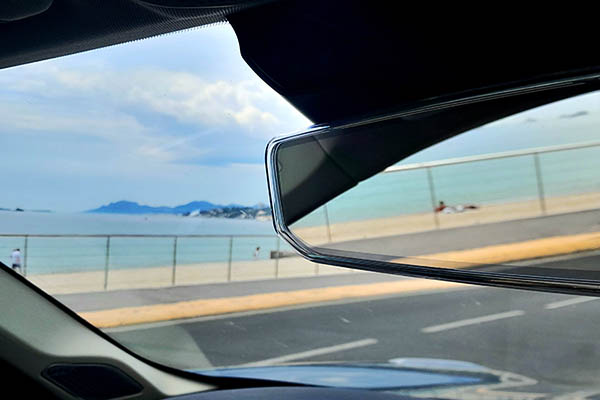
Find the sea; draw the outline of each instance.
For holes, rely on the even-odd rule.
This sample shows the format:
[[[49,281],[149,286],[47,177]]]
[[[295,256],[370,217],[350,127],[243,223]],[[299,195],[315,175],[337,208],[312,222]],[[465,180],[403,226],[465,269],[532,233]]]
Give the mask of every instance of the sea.
[[[48,213],[0,211],[0,235],[0,260],[9,266],[12,249],[19,248],[24,254],[27,243],[27,274],[35,274],[85,271],[104,269],[106,264],[107,236],[110,235],[109,250],[109,268],[114,269],[171,266],[175,255],[177,265],[217,262],[228,263],[231,243],[231,261],[269,259],[271,250],[291,251],[290,247],[276,237],[271,221],[244,220],[220,218],[188,217],[173,215],[130,215],[75,213]],[[167,237],[121,237],[117,235],[170,235]],[[175,251],[174,235],[209,235],[209,237],[178,237]],[[69,235],[108,235],[98,237],[74,237]],[[63,237],[38,237],[34,235],[67,235]],[[19,235],[30,235],[25,244],[25,237]],[[261,248],[256,255],[256,247]]]
[[[418,213],[431,212],[437,201],[444,201],[448,205],[485,205],[539,199],[540,195],[548,197],[600,192],[600,146],[581,149],[539,154],[537,161],[533,155],[472,162],[431,168],[430,174],[424,169],[378,174],[336,198],[299,221],[294,226],[313,226]],[[9,264],[11,249],[20,248],[24,251],[25,239],[22,235],[50,234],[55,235],[118,235],[110,238],[108,259],[109,269],[142,268],[173,265],[174,258],[177,265],[229,261],[238,261],[269,258],[272,251],[292,251],[291,247],[276,237],[271,221],[246,220],[168,215],[134,215],[67,213],[45,213],[0,211],[0,234],[9,235],[0,237],[0,261]],[[83,271],[104,269],[107,261],[107,237],[65,237],[45,238],[30,236],[27,240],[27,269],[29,274]],[[214,235],[210,237],[178,238],[176,250],[173,235]],[[117,236],[124,235],[172,235],[169,237],[150,237],[130,238]]]

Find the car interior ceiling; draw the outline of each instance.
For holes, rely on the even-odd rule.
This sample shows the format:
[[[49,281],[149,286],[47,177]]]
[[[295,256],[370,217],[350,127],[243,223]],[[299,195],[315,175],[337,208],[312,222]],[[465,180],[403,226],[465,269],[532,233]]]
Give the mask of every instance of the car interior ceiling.
[[[29,0],[25,2],[6,2],[0,9],[0,68],[4,68],[223,21],[230,22],[238,38],[242,57],[262,79],[316,124],[331,123],[405,108],[453,94],[471,94],[596,72],[600,69],[600,55],[592,51],[580,51],[595,47],[593,25],[582,22],[568,30],[557,30],[552,19],[535,18],[536,24],[532,29],[531,15],[524,11],[517,17],[508,11],[496,10],[497,19],[476,18],[456,7],[445,10],[438,7],[439,14],[432,15],[429,4],[411,7],[382,1],[365,1],[324,2],[313,0],[268,1],[264,0],[130,0],[117,2],[64,0]],[[505,17],[510,17],[510,29],[506,29]]]

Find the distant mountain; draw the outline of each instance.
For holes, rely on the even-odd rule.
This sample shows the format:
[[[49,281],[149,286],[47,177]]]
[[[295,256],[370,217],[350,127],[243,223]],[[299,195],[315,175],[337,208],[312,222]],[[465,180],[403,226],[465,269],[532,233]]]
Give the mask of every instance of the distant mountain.
[[[127,201],[126,200],[111,203],[92,210],[84,211],[87,213],[99,213],[122,214],[174,214],[189,215],[194,212],[205,214],[211,210],[224,209],[245,209],[253,207],[244,206],[235,204],[231,204],[226,206],[218,205],[205,201],[195,201],[174,207],[160,206],[156,207],[139,204],[135,202]]]
[[[154,207],[145,205],[141,205],[135,202],[125,201],[118,201],[100,207],[96,209],[85,211],[88,213],[103,213],[126,214],[175,214],[173,208],[164,206]]]

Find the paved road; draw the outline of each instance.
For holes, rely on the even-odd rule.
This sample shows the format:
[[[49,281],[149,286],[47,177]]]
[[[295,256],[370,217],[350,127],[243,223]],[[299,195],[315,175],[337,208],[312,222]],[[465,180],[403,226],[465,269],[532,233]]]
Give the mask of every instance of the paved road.
[[[368,239],[363,239],[324,245],[323,247],[387,255],[391,258],[402,256],[411,256],[475,248],[492,245],[518,242],[554,236],[569,235],[600,231],[600,209],[567,213],[476,225],[427,231],[423,232]]]
[[[157,360],[175,364],[180,367],[199,367],[204,368],[262,362],[266,364],[284,361],[384,361],[398,357],[427,357],[470,361],[496,369],[516,372],[536,379],[541,382],[527,391],[572,391],[600,385],[600,301],[592,298],[491,288],[471,287],[460,290],[308,306],[267,312],[223,316],[109,331],[111,335],[126,344],[136,343],[137,351]],[[550,261],[547,265],[577,265],[583,269],[600,264],[600,255],[593,254]]]

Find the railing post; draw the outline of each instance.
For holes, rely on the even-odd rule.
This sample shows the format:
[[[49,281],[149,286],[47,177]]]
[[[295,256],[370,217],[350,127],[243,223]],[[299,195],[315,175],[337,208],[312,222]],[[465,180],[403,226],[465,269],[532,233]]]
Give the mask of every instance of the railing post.
[[[434,185],[433,178],[431,170],[431,166],[426,168],[427,173],[428,183],[430,194],[431,201],[432,205],[432,211],[434,219],[435,227],[439,229],[439,219],[437,214],[435,210],[436,210],[437,206],[437,200],[436,198]]]
[[[546,215],[546,207],[543,182],[539,158],[539,155],[536,151],[533,155],[535,167],[537,184],[538,192],[538,196],[542,215]]]
[[[276,236],[276,249],[275,268],[275,278],[277,279],[279,276],[279,268],[280,248],[280,240],[279,236]]]
[[[233,236],[230,236],[229,239],[229,247],[228,262],[228,266],[227,281],[230,282],[232,278],[232,256],[233,240]]]
[[[172,285],[175,285],[176,281],[176,273],[177,253],[177,247],[178,237],[174,236],[173,246],[172,267]]]
[[[24,242],[24,250],[23,269],[23,273],[26,278],[27,275],[27,267],[28,241],[28,235],[25,235]]]
[[[106,242],[105,257],[104,281],[104,290],[107,290],[108,282],[109,263],[110,255],[110,236],[107,236]]]
[[[330,244],[332,240],[330,224],[328,213],[327,205],[325,203],[323,206],[325,219],[326,223],[326,227],[327,233],[328,241]]]

